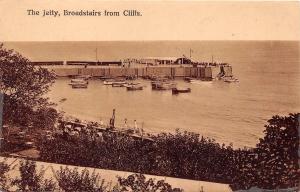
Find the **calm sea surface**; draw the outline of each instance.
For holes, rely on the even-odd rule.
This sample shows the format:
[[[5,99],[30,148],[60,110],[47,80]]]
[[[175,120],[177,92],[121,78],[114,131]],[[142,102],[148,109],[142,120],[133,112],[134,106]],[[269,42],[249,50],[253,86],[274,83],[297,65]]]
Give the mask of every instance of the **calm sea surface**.
[[[274,41],[248,42],[239,41],[235,42],[217,41],[190,41],[186,42],[80,42],[74,43],[70,42],[36,43],[4,43],[6,47],[15,49],[28,58],[36,61],[47,60],[94,60],[96,46],[98,50],[98,59],[103,60],[110,60],[128,58],[137,58],[149,56],[170,56],[179,57],[184,54],[189,56],[189,48],[193,49],[192,57],[196,60],[210,61],[212,54],[215,60],[231,63],[234,75],[239,78],[240,82],[229,84],[222,82],[191,84],[178,80],[178,84],[192,89],[191,93],[174,96],[168,91],[161,92],[152,90],[149,81],[138,80],[147,87],[142,91],[128,92],[123,88],[113,88],[105,85],[100,81],[96,80],[90,81],[88,89],[72,89],[68,84],[70,79],[58,79],[52,88],[48,95],[52,100],[58,103],[58,108],[68,114],[89,120],[97,120],[101,118],[107,122],[111,116],[112,111],[115,107],[117,124],[121,126],[127,117],[129,126],[136,119],[139,126],[150,132],[173,132],[177,128],[202,134],[205,136],[215,138],[218,142],[233,143],[235,147],[248,146],[254,146],[263,135],[264,125],[268,119],[277,114],[286,115],[293,112],[300,112],[300,83],[299,42],[284,42]],[[59,102],[63,98],[67,98],[65,102]]]

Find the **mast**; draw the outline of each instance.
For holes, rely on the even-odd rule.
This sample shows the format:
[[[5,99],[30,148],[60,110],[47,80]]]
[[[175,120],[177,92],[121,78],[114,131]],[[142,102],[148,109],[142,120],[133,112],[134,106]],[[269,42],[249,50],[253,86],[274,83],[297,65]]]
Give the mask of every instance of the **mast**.
[[[192,65],[192,55],[193,51],[190,47],[190,61]]]
[[[96,61],[98,64],[98,49],[96,48],[95,52],[96,50]]]

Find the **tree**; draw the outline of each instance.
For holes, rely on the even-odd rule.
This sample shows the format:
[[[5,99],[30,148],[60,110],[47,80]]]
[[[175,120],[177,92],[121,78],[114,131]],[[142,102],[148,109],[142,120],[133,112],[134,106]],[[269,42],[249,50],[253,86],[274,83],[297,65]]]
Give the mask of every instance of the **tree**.
[[[298,132],[300,114],[291,114],[285,117],[276,115],[271,118],[265,126],[265,136],[261,139],[256,148],[251,151],[244,151],[244,158],[241,153],[237,156],[242,160],[236,163],[238,172],[231,186],[233,190],[246,189],[253,187],[257,187],[265,189],[288,188],[296,187],[298,184],[300,176],[298,160],[299,134]]]
[[[45,98],[45,93],[47,93],[52,83],[54,83],[55,75],[44,68],[38,66],[34,66],[30,61],[18,53],[13,50],[5,49],[1,43],[0,46],[0,70],[2,74],[2,82],[0,86],[0,90],[4,95],[4,108],[3,119],[4,123],[8,124],[25,125],[32,123],[32,119],[36,117],[36,114],[40,113],[41,111],[48,110],[47,108],[51,106],[51,104],[46,96]]]
[[[293,187],[297,185],[300,177],[298,158],[299,135],[298,131],[299,127],[299,123],[300,113],[297,114],[291,114],[287,117],[277,116],[279,115],[273,117],[268,121],[268,125],[266,125],[265,136],[259,143],[257,146],[258,156],[258,173],[260,178],[264,178],[258,182],[258,187],[270,189]]]

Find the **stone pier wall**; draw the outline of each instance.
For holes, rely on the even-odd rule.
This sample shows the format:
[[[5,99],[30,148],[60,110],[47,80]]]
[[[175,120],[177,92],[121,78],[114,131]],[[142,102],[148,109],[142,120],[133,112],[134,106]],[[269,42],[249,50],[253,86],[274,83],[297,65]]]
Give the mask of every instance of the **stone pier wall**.
[[[207,79],[216,77],[220,72],[220,67],[214,67],[208,66],[210,67],[145,67],[133,68],[113,67],[101,68],[97,67],[79,68],[81,67],[73,68],[47,68],[52,71],[59,77],[64,77],[80,75],[90,75],[96,77],[104,76],[109,77],[113,77],[136,76],[140,77],[145,76],[158,76],[181,77],[190,77]],[[225,66],[224,69],[225,75],[228,76],[232,75],[232,66]]]

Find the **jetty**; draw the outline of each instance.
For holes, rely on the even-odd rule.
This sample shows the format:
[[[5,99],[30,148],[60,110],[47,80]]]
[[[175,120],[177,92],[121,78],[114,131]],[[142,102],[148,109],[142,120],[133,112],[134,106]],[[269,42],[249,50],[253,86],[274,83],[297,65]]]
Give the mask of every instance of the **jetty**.
[[[221,76],[225,76],[229,77],[233,75],[232,72],[232,66],[227,64],[228,65],[198,65],[180,66],[176,65],[160,66],[139,66],[133,67],[111,66],[90,66],[86,67],[82,66],[42,66],[55,73],[57,77],[71,77],[83,75],[99,78],[106,78],[129,77],[146,77],[157,76],[175,78],[183,78],[188,77],[206,80],[211,80],[217,78]]]

